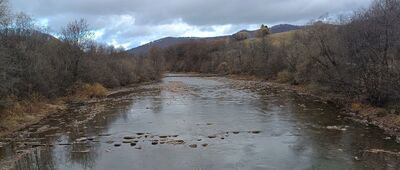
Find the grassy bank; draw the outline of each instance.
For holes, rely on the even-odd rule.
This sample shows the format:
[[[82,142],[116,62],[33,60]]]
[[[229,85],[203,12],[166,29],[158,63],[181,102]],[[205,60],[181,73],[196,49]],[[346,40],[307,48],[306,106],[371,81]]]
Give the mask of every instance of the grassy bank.
[[[92,84],[84,84],[76,85],[75,89],[72,90],[69,95],[55,99],[50,100],[50,99],[41,96],[33,95],[38,97],[32,97],[28,99],[24,99],[12,98],[9,99],[11,104],[7,107],[1,110],[0,117],[0,137],[22,129],[38,123],[45,118],[52,114],[63,111],[67,109],[67,104],[71,102],[80,102],[91,99],[96,98],[102,98],[107,96],[109,92],[105,87],[98,83]]]

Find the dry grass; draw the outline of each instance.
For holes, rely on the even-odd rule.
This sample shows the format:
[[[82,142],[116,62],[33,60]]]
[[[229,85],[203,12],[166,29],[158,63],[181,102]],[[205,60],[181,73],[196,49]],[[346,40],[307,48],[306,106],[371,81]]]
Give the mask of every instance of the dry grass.
[[[293,81],[293,76],[286,70],[283,71],[278,73],[277,76],[276,81],[280,83],[289,83]]]
[[[70,90],[72,94],[68,96],[69,100],[82,100],[90,98],[102,98],[106,96],[108,91],[104,86],[98,83],[90,84],[83,84],[77,83],[77,85],[75,85],[73,89]]]
[[[27,126],[34,124],[38,122],[49,115],[49,114],[57,112],[65,109],[64,101],[60,100],[55,100],[51,103],[46,99],[37,95],[33,95],[34,97],[25,100],[21,100],[13,99],[12,105],[7,108],[3,109],[0,114],[0,136],[5,135],[13,131],[19,130]]]
[[[279,46],[285,43],[287,44],[288,43],[292,40],[293,36],[297,31],[290,31],[286,32],[273,34],[272,33],[269,37],[271,41],[272,45],[277,46]]]

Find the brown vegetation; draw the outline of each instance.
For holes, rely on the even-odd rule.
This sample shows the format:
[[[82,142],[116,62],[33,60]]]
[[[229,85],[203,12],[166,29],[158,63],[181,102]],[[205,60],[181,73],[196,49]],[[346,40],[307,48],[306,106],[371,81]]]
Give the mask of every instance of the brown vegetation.
[[[400,92],[398,88],[400,84],[400,68],[398,67],[400,60],[400,0],[377,0],[367,9],[359,11],[348,20],[341,21],[337,24],[324,23],[319,21],[312,23],[301,30],[277,34],[270,34],[269,28],[263,25],[257,33],[257,38],[247,38],[246,32],[240,32],[234,35],[230,39],[214,41],[195,41],[175,46],[163,51],[168,70],[174,71],[231,74],[239,74],[254,75],[272,80],[276,79],[281,82],[310,87],[333,94],[341,94],[351,101],[356,100],[376,106],[386,106],[400,99]]]
[[[34,20],[29,16],[23,13],[13,14],[8,5],[7,0],[0,0],[0,116],[2,121],[10,115],[32,116],[38,112],[47,112],[40,103],[45,103],[49,99],[53,100],[67,95],[71,95],[71,90],[78,90],[81,95],[88,97],[103,97],[106,93],[106,88],[110,88],[159,79],[161,76],[160,61],[155,56],[145,57],[137,57],[109,46],[98,44],[93,41],[93,34],[87,23],[84,19],[73,21],[63,28],[60,34],[60,39],[56,38],[36,26]],[[40,108],[37,110],[32,110],[32,108]],[[40,96],[40,98],[35,99],[35,96]],[[31,108],[30,105],[38,105]]]

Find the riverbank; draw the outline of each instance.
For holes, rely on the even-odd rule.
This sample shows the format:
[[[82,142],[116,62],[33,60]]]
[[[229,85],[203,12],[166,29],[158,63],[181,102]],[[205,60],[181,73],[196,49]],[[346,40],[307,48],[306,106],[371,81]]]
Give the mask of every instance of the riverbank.
[[[151,82],[146,82],[123,87],[119,87],[110,89],[106,89],[103,87],[96,84],[92,86],[87,86],[77,93],[51,100],[43,98],[38,98],[14,102],[13,106],[2,111],[0,118],[0,137],[12,135],[13,133],[32,126],[39,123],[52,116],[57,116],[65,114],[69,111],[73,110],[76,105],[83,106],[88,106],[87,111],[89,112],[96,113],[100,112],[102,107],[94,104],[104,102],[109,100],[113,100],[117,97],[131,92],[137,87],[141,85],[145,85],[158,82],[156,81]],[[93,117],[96,115],[88,115],[88,117]]]
[[[374,126],[384,130],[387,135],[391,136],[390,138],[400,142],[400,115],[396,114],[398,111],[394,109],[376,107],[357,101],[349,99],[347,96],[335,93],[330,93],[320,87],[299,85],[292,85],[263,79],[255,76],[239,75],[228,75],[230,76],[213,78],[220,81],[227,81],[235,87],[235,88],[246,89],[262,93],[266,91],[274,90],[292,92],[302,96],[306,96],[313,97],[325,103],[329,103],[339,107],[341,111],[338,114],[345,117],[347,119],[365,126]]]

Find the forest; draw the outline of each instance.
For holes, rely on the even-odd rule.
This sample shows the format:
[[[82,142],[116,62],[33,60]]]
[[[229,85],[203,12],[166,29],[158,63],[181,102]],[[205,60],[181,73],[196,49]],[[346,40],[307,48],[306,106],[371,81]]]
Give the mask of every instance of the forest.
[[[83,19],[72,21],[59,32],[56,37],[50,34],[47,30],[36,25],[34,19],[28,15],[23,13],[13,13],[6,0],[0,0],[0,108],[4,109],[12,107],[22,101],[29,101],[34,102],[40,99],[54,99],[60,97],[71,95],[78,92],[86,91],[91,96],[104,95],[105,88],[111,88],[144,82],[158,80],[161,76],[161,71],[153,61],[147,58],[136,58],[122,50],[109,46],[97,43],[93,39],[93,34],[86,20]]]
[[[167,70],[178,72],[195,72],[208,73],[253,75],[267,79],[289,84],[306,86],[318,92],[328,92],[332,94],[340,94],[351,101],[355,100],[364,102],[377,106],[394,106],[400,97],[400,69],[399,65],[400,59],[400,0],[380,0],[375,2],[367,9],[355,11],[351,17],[343,17],[333,22],[313,21],[303,29],[284,33],[272,34],[267,26],[262,25],[257,32],[256,38],[250,38],[246,32],[239,32],[228,38],[211,41],[195,41],[174,46],[164,50],[162,54],[165,59]],[[153,49],[150,53],[156,53],[157,49]]]

